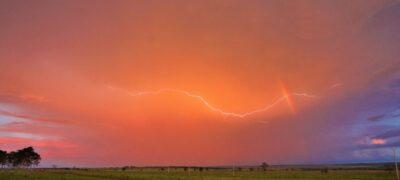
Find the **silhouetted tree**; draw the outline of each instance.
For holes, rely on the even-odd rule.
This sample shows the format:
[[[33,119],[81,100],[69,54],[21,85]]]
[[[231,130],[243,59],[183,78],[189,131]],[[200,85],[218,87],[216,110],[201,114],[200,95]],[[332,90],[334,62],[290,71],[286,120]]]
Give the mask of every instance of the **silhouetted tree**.
[[[5,151],[0,150],[0,164],[3,169],[7,163],[7,152]]]
[[[265,162],[264,161],[261,165],[261,168],[264,170],[262,171],[266,171],[268,169],[269,165]]]
[[[28,147],[17,151],[18,154],[21,159],[22,164],[20,164],[24,167],[28,167],[37,166],[40,162],[41,158],[39,154],[35,152],[33,148],[32,147]]]
[[[21,165],[20,158],[16,155],[18,154],[14,151],[13,151],[7,154],[7,165],[10,167],[17,167],[20,163]]]
[[[38,153],[37,154],[31,146],[32,151],[30,153],[29,160],[30,158],[29,165],[30,166],[37,166],[39,165],[41,160],[41,157]]]
[[[6,158],[6,162],[9,167],[30,167],[39,165],[41,158],[39,154],[35,152],[33,148],[32,147],[28,147],[17,151],[13,151],[9,153],[7,153]]]

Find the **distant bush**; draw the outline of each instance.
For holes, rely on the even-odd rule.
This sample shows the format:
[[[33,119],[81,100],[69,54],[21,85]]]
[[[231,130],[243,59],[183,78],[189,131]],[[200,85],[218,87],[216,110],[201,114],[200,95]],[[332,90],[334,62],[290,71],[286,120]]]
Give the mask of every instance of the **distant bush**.
[[[267,170],[269,166],[269,164],[268,164],[264,162],[263,162],[260,167],[261,167],[263,171],[267,171]]]
[[[327,168],[325,168],[321,170],[321,173],[328,173],[329,171],[329,169]]]

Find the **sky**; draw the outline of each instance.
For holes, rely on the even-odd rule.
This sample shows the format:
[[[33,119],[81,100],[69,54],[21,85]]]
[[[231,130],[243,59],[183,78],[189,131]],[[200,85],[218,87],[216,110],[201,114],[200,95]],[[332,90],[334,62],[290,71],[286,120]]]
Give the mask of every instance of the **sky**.
[[[300,164],[378,162],[392,161],[391,147],[400,146],[400,2],[395,0],[301,0],[295,1],[267,0],[206,0],[200,1],[188,0],[80,1],[52,0],[24,1],[0,0],[0,149],[11,151],[31,145],[43,156],[41,166],[86,166],[95,167],[133,165],[139,166],[160,165],[256,165],[266,162],[270,164]]]

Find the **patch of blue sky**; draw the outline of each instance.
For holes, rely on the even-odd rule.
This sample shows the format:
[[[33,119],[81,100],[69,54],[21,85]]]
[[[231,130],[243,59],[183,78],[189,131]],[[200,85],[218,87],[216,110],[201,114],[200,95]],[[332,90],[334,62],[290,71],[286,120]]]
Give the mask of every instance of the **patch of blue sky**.
[[[1,103],[0,101],[0,110],[10,112],[17,112],[21,110],[22,109],[17,106],[11,104]]]
[[[27,120],[22,118],[14,117],[10,116],[0,115],[0,126],[3,125],[9,124],[12,123],[17,123],[26,122]]]
[[[48,139],[47,137],[40,135],[28,133],[16,132],[0,131],[0,137],[6,137],[21,138],[28,139],[39,140]]]

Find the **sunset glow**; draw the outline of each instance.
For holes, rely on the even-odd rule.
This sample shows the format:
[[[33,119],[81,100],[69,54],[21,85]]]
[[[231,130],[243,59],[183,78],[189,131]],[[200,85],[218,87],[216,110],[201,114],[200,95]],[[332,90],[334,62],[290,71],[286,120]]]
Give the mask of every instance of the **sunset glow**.
[[[187,91],[177,89],[165,88],[154,91],[142,91],[134,93],[127,91],[125,91],[126,94],[127,92],[130,96],[135,97],[154,95],[156,96],[162,94],[171,94],[169,93],[179,94],[183,95],[198,101],[200,102],[211,111],[214,112],[221,114],[223,116],[229,116],[237,118],[245,118],[252,115],[257,113],[261,113],[269,110],[280,103],[284,101],[286,101],[288,104],[293,113],[295,113],[295,108],[293,103],[292,96],[296,96],[306,98],[318,98],[318,96],[313,95],[309,95],[305,93],[291,93],[287,91],[286,87],[282,86],[283,94],[283,96],[279,98],[275,101],[273,103],[269,104],[264,107],[247,112],[243,113],[226,112],[210,104],[205,98],[200,95],[193,94]],[[118,90],[117,88],[110,87],[111,89]]]
[[[41,166],[48,167],[53,165],[94,167],[135,165],[140,166],[173,165],[247,165],[265,162],[272,164],[306,164],[356,162],[378,162],[391,160],[390,148],[400,144],[400,34],[400,3],[395,0],[295,0],[220,0],[151,0],[111,1],[103,0],[89,1],[46,0],[28,1],[1,0],[0,8],[0,149],[9,151],[31,146],[44,157]]]

